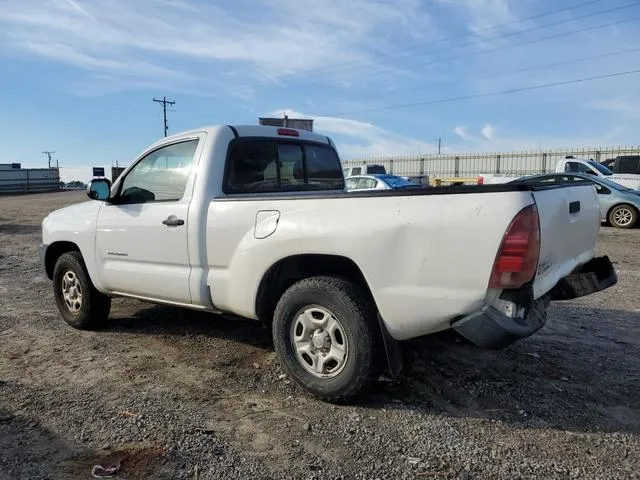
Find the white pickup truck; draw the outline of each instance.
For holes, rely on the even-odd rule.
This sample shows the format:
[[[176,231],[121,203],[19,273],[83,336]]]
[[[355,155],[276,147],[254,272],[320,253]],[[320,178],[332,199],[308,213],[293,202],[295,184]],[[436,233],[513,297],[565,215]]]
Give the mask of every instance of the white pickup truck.
[[[41,263],[52,282],[55,299],[64,320],[74,328],[89,329],[103,325],[109,314],[111,297],[127,297],[210,312],[226,312],[270,323],[277,356],[286,372],[308,392],[330,401],[344,401],[361,392],[387,368],[395,374],[402,365],[398,342],[451,328],[478,345],[497,349],[534,333],[545,324],[548,302],[591,294],[617,283],[616,273],[607,257],[595,257],[600,217],[594,186],[535,187],[520,185],[441,187],[426,189],[346,193],[340,160],[331,139],[318,134],[278,127],[221,125],[194,130],[164,138],[146,149],[113,184],[104,179],[92,180],[87,189],[91,200],[54,211],[42,221]]]
[[[577,159],[571,156],[561,160],[556,164],[555,173],[581,173],[607,179],[632,190],[640,190],[640,174],[619,173],[615,173],[606,166],[592,160]],[[518,178],[525,176],[521,173],[509,172],[503,173],[483,173],[478,176],[478,184],[496,184],[509,182]]]

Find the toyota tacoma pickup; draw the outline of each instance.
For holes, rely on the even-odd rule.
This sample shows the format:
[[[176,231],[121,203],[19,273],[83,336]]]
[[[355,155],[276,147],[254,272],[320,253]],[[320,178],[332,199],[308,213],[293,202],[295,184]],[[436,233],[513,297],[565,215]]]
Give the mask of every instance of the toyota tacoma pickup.
[[[261,321],[270,326],[278,361],[293,380],[308,392],[329,401],[345,401],[362,392],[387,368],[395,375],[402,365],[399,345],[405,340],[451,328],[481,347],[500,348],[533,334],[545,324],[549,301],[577,298],[608,288],[618,280],[608,257],[595,257],[600,218],[597,195],[593,185],[575,186],[485,185],[347,193],[340,160],[332,140],[320,134],[287,128],[219,125],[168,136],[146,148],[114,182],[94,178],[86,188],[90,200],[51,212],[42,222],[41,263],[52,282],[56,305],[67,324],[80,329],[99,328],[108,319],[111,297],[126,297],[209,312],[222,312]]]

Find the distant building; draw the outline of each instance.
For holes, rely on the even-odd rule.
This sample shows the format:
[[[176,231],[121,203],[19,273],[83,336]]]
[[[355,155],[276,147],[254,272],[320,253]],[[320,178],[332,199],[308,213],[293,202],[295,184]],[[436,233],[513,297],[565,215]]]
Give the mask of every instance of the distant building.
[[[61,186],[59,172],[58,168],[41,168],[23,169],[20,163],[9,163],[7,164],[0,164],[0,194],[17,193],[26,193],[43,192],[60,190]]]
[[[283,118],[273,118],[263,117],[259,118],[259,124],[263,125],[281,127],[286,127],[303,130],[313,131],[313,119],[300,119],[290,118],[285,115]]]

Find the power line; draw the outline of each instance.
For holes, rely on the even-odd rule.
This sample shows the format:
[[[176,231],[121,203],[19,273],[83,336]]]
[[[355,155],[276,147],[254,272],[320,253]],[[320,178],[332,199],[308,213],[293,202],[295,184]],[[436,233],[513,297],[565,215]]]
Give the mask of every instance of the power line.
[[[398,67],[415,68],[447,63],[455,60],[474,57],[525,45],[529,45],[589,31],[639,20],[640,16],[637,17],[627,18],[606,23],[574,30],[564,32],[544,37],[524,41],[483,50],[478,52],[471,52],[436,60],[412,64],[402,65],[398,65]],[[350,80],[371,74],[366,72],[344,77],[333,78],[333,82],[315,83],[311,85],[327,85],[336,81],[343,81]],[[632,5],[622,6],[612,10],[618,10],[622,8],[629,8],[640,4],[636,2]],[[486,42],[481,41],[465,46],[475,45],[479,45]],[[575,20],[562,21],[564,23]],[[393,72],[389,68],[387,72]],[[502,37],[495,37],[494,40]],[[600,14],[606,11],[601,11]],[[606,12],[612,11],[611,9]]]
[[[154,98],[153,99],[154,103],[155,102],[161,103],[163,105],[164,125],[164,136],[166,137],[168,132],[167,113],[167,105],[174,105],[176,101],[167,101],[165,96],[162,100]]]
[[[503,39],[542,29],[576,21],[604,14],[631,8],[640,5],[636,0],[632,3],[616,7],[589,13],[576,17],[556,21],[542,25],[538,25],[517,31],[476,40],[461,44],[436,50],[418,53],[411,56],[405,56],[399,59],[413,59],[419,56],[430,55],[446,52],[452,49],[457,49],[470,46],[480,45],[492,40]],[[319,78],[361,69],[373,67],[383,64],[392,63],[398,59],[393,58],[366,65],[358,66],[343,70],[340,72],[329,73],[313,76],[313,78]]]
[[[360,110],[320,115],[316,115],[316,117],[342,117],[350,115],[388,110],[392,110],[437,104],[446,103],[495,96],[503,95],[547,88],[565,85],[581,83],[601,79],[618,77],[640,73],[640,69],[619,72],[556,82],[535,85],[485,93],[454,97],[450,97],[420,102],[396,105],[391,105]]]
[[[471,37],[481,33],[502,28],[516,24],[559,13],[573,10],[584,7],[604,1],[605,0],[593,0],[553,10],[540,13],[501,24],[491,26],[478,30],[473,33],[468,33],[447,37],[437,40],[417,44],[390,52],[382,55],[384,57],[391,56],[402,52],[419,49],[427,46],[434,45],[462,38]],[[308,70],[300,73],[306,73],[315,72],[360,62],[363,61],[370,61],[369,57],[361,57],[361,58],[329,65]],[[294,76],[299,75],[298,72],[283,76]]]
[[[630,49],[571,59],[519,69],[481,75],[461,78],[451,80],[433,81],[428,82],[416,87],[404,88],[398,91],[388,92],[392,94],[400,92],[405,93],[408,91],[422,90],[427,88],[431,85],[442,83],[449,85],[470,81],[492,78],[496,78],[549,68],[559,66],[563,66],[603,58],[609,58],[626,54],[640,51],[640,47]],[[378,92],[373,96],[378,97],[384,92]],[[365,97],[357,97],[360,98],[368,98],[372,95],[368,95]]]

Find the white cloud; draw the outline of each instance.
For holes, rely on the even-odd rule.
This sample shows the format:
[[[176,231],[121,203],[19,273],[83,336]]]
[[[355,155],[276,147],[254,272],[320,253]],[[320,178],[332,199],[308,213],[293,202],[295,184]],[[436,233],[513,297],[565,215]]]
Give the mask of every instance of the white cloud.
[[[490,140],[490,141],[494,139],[495,132],[495,128],[490,124],[487,123],[482,129],[481,132],[485,139]]]
[[[511,22],[515,20],[509,0],[438,0],[439,2],[451,5],[462,9],[470,21],[469,28],[473,31],[477,32],[481,30]]]
[[[594,109],[618,114],[622,114],[625,116],[633,118],[640,118],[640,101],[634,98],[622,97],[603,98],[587,102],[586,107]]]
[[[459,125],[454,128],[453,131],[455,134],[464,140],[474,140],[474,137],[468,134],[467,131],[467,127],[465,126]]]
[[[210,88],[217,84],[238,85],[265,80],[276,81],[284,75],[356,59],[368,61],[373,51],[387,49],[387,35],[375,35],[381,29],[400,29],[405,34],[420,36],[430,22],[420,0],[399,0],[392,2],[381,0],[354,0],[350,2],[335,0],[308,3],[303,6],[296,0],[277,0],[256,2],[245,0],[223,7],[212,2],[195,3],[179,0],[110,0],[109,4],[95,0],[31,0],[27,2],[4,2],[0,11],[0,29],[10,39],[2,46],[5,52],[25,53],[63,63],[85,71],[113,76],[113,84],[123,80],[135,84],[134,79],[158,80],[183,86],[197,82]],[[226,77],[220,74],[220,62],[225,62],[224,71],[232,73]]]
[[[314,131],[330,134],[336,143],[342,159],[377,156],[388,156],[393,155],[398,156],[425,153],[432,153],[436,151],[435,144],[395,133],[370,123],[343,118],[307,115],[290,109],[283,109],[267,113],[267,115],[282,117],[285,113],[292,118],[314,118]]]
[[[76,1],[72,0],[65,0],[67,4],[77,11],[79,12],[83,15],[95,21],[95,17],[88,12],[77,3]]]

